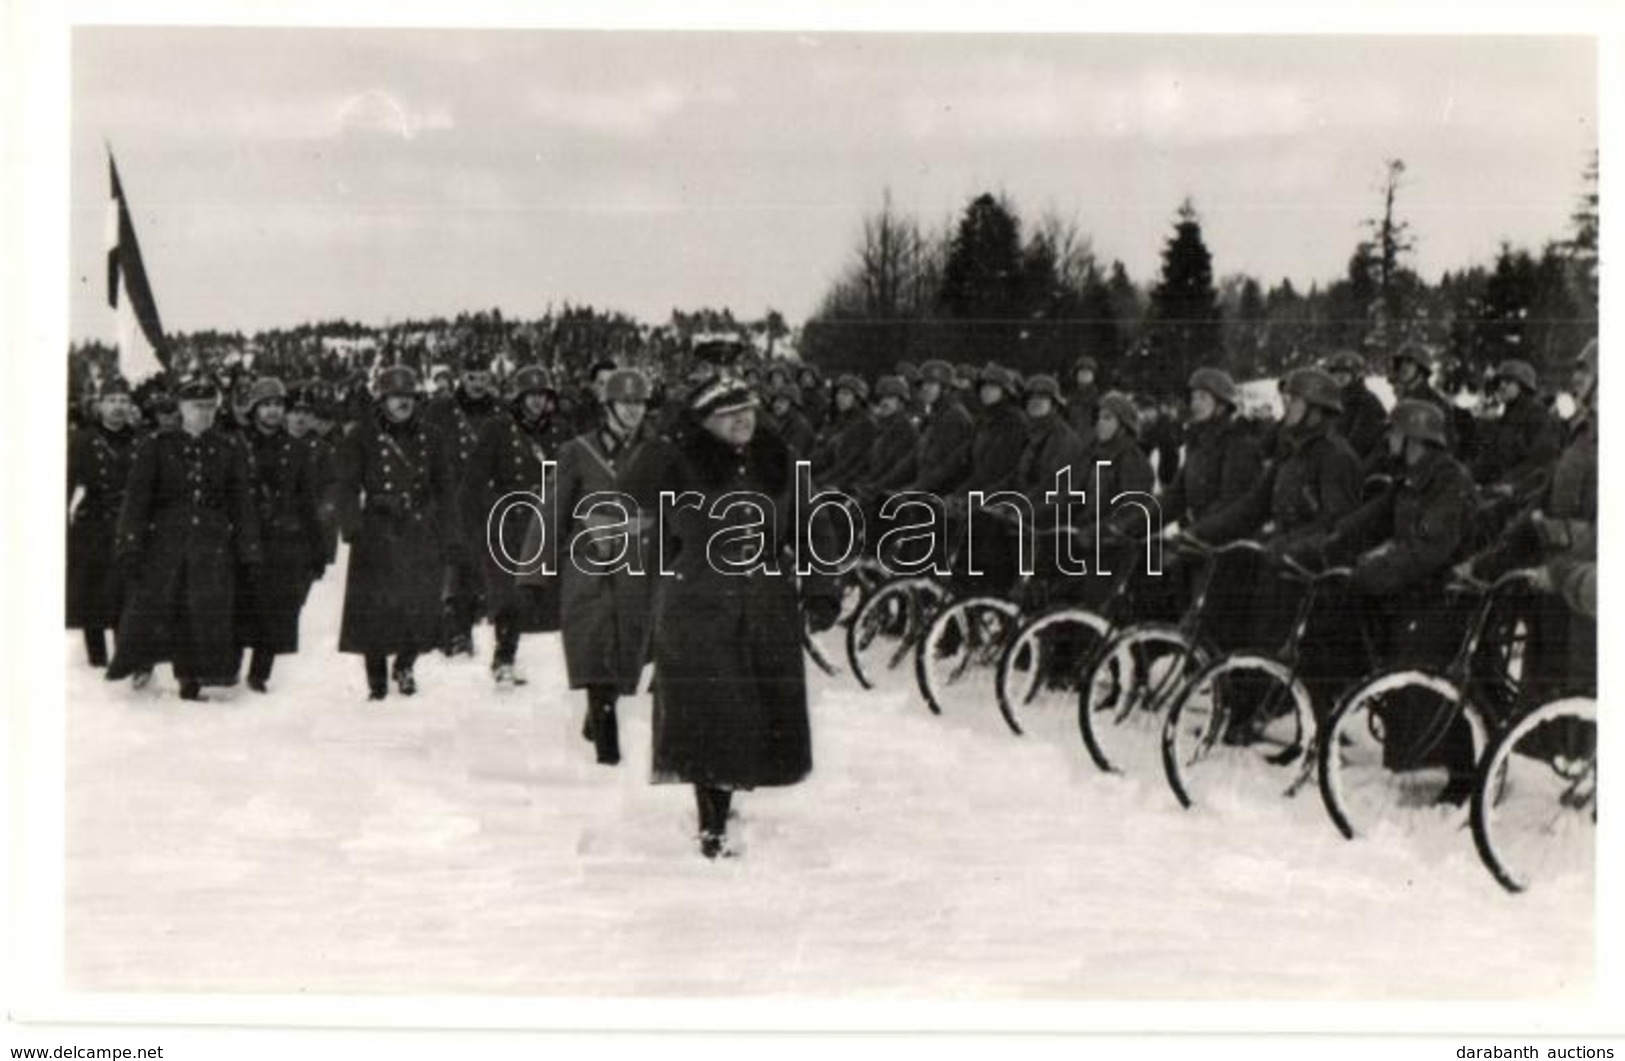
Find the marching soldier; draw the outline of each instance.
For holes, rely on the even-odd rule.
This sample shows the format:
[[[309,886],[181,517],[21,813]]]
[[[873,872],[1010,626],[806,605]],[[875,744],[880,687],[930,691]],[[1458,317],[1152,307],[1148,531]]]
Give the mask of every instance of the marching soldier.
[[[116,654],[106,673],[110,681],[132,676],[138,688],[145,685],[156,662],[170,661],[184,700],[203,701],[202,686],[235,684],[237,667],[233,621],[239,566],[250,567],[260,562],[259,530],[244,445],[214,424],[221,396],[212,381],[196,380],[183,384],[177,395],[181,426],[177,431],[160,431],[142,440],[136,450],[118,521],[116,553],[131,581],[118,630]]]
[[[1339,350],[1325,360],[1324,367],[1336,382],[1341,394],[1343,411],[1337,423],[1338,432],[1363,463],[1380,451],[1388,420],[1380,401],[1366,386],[1364,380],[1366,369],[1364,359],[1353,350]]]
[[[442,473],[448,483],[462,483],[480,435],[487,422],[503,414],[494,378],[484,354],[472,350],[464,355],[458,382],[450,397],[431,401],[423,419],[436,449],[436,458],[447,466]],[[485,541],[484,513],[466,514],[456,540],[448,547],[442,589],[442,649],[447,656],[473,653],[472,628],[482,609],[483,583],[479,556]]]
[[[81,630],[89,663],[94,667],[105,667],[108,661],[106,633],[117,627],[124,596],[124,580],[114,560],[115,530],[136,446],[136,433],[131,421],[133,407],[127,382],[116,376],[105,381],[95,401],[92,422],[75,429],[70,438],[67,463],[67,496],[71,506],[76,489],[84,493],[68,515],[66,628]]]
[[[335,445],[321,426],[325,423],[331,431],[331,421],[325,419],[325,402],[322,396],[323,385],[315,381],[305,381],[290,388],[286,424],[289,435],[304,445],[311,465],[311,477],[317,500],[317,512],[323,535],[323,560],[330,566],[336,557],[337,535],[337,519],[333,496],[335,477]]]
[[[329,561],[326,535],[319,512],[319,495],[312,450],[286,430],[286,389],[280,380],[269,377],[256,380],[245,397],[250,426],[246,435],[261,542],[262,561],[240,586],[237,635],[240,646],[251,651],[246,685],[256,692],[265,693],[276,655],[297,652],[299,616],[313,581],[321,577]]]
[[[412,369],[393,365],[379,373],[377,402],[372,416],[357,422],[338,445],[335,494],[341,532],[351,545],[340,629],[339,651],[364,656],[370,701],[384,699],[392,675],[401,695],[416,693],[414,666],[418,654],[433,648],[441,638],[440,570],[463,552],[443,463],[437,457],[433,436],[418,406],[418,384]]]
[[[649,522],[626,528],[624,543],[611,538],[594,539],[593,532],[611,518],[599,512],[577,511],[584,499],[599,493],[621,494],[625,472],[636,460],[644,442],[641,430],[650,391],[647,379],[637,370],[619,369],[605,383],[604,417],[598,427],[567,442],[560,452],[557,495],[549,500],[558,529],[561,624],[569,686],[586,691],[587,706],[582,735],[594,744],[598,763],[614,766],[620,759],[616,706],[619,697],[636,693],[645,661],[653,582],[643,566],[653,560]],[[693,617],[677,616],[676,621],[687,622]]]
[[[545,499],[544,463],[553,453],[557,394],[548,371],[530,364],[513,375],[510,414],[486,420],[461,487],[461,527],[481,526],[483,542],[478,552],[488,610],[496,633],[491,667],[494,679],[500,687],[524,683],[514,666],[521,633],[557,629],[557,601],[550,582],[525,589],[516,584],[510,568],[524,559],[523,545],[526,523],[507,517],[492,531],[492,517],[503,497],[518,492]],[[498,563],[493,550],[504,552],[507,566]]]

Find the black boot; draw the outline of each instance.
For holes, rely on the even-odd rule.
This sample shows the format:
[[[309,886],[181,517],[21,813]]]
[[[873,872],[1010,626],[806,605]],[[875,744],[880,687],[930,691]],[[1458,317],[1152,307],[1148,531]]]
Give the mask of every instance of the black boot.
[[[415,654],[402,653],[397,655],[393,670],[393,675],[399,692],[404,696],[412,696],[417,691],[413,669],[416,658]]]
[[[198,702],[205,702],[208,698],[201,692],[201,684],[198,680],[189,678],[180,680],[180,691],[179,695],[182,700]]]
[[[606,765],[619,764],[621,757],[618,736],[618,721],[616,713],[616,697],[609,693],[601,693],[591,710],[593,717],[592,726],[597,762]]]
[[[108,654],[105,629],[99,628],[94,629],[86,628],[82,632],[89,664],[93,667],[98,668],[106,667],[108,663]]]
[[[261,648],[254,648],[251,658],[247,678],[247,684],[250,689],[259,693],[267,693],[267,683],[274,665],[275,654]]]
[[[367,655],[365,659],[365,663],[369,692],[369,701],[381,701],[387,697],[387,682],[388,678],[386,657],[379,655]]]
[[[726,832],[731,794],[729,790],[699,786],[695,788],[701,828],[700,847],[702,855],[708,859],[729,858],[734,856],[733,850],[727,845]]]

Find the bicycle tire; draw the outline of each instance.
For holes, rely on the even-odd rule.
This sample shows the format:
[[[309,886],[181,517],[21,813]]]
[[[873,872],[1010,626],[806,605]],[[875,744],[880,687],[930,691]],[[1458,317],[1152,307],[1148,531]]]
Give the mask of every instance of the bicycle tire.
[[[1058,627],[1070,625],[1086,631],[1098,646],[1111,636],[1111,624],[1094,611],[1073,607],[1064,607],[1046,612],[1027,621],[1008,642],[999,660],[995,681],[995,693],[999,708],[1007,724],[1015,735],[1024,735],[1025,730],[1019,719],[1037,694],[1045,669],[1043,658],[1043,637]],[[1082,679],[1082,662],[1093,656],[1091,652],[1081,656],[1078,679]]]
[[[979,662],[983,668],[994,666],[1020,611],[1015,604],[1002,598],[990,596],[972,596],[959,599],[937,611],[924,636],[919,639],[914,648],[916,682],[922,697],[933,714],[942,715],[950,685],[957,685],[968,676],[968,669]],[[944,641],[956,633],[961,638],[960,645],[967,647],[959,661],[944,673],[938,662],[945,657],[940,652]],[[983,619],[983,614],[997,617],[996,629],[989,632]],[[987,641],[989,635],[996,639],[996,644]]]
[[[873,689],[881,667],[871,665],[865,654],[884,626],[892,635],[893,651],[882,659],[885,670],[895,670],[906,658],[929,620],[922,614],[929,609],[932,613],[948,600],[948,591],[929,576],[901,576],[881,582],[867,594],[854,613],[846,631],[846,647],[849,668],[863,689]]]
[[[1078,692],[1078,725],[1087,752],[1098,769],[1110,773],[1130,773],[1129,763],[1137,758],[1154,759],[1162,725],[1162,714],[1186,679],[1206,665],[1211,655],[1204,645],[1193,643],[1176,625],[1148,622],[1125,628],[1109,638],[1088,666]],[[1178,673],[1165,669],[1151,689],[1143,689],[1146,666],[1143,659],[1151,648],[1160,648],[1182,660]]]

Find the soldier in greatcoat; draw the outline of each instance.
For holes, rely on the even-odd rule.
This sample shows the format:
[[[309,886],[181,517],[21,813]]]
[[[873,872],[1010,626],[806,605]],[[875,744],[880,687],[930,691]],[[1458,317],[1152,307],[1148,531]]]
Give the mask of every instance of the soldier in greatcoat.
[[[249,424],[245,435],[261,540],[262,561],[244,581],[239,592],[237,637],[240,645],[251,652],[247,677],[248,688],[264,694],[277,655],[297,652],[299,619],[311,583],[325,572],[329,560],[326,533],[320,517],[317,472],[310,447],[292,436],[286,428],[286,388],[278,378],[267,377],[255,380],[246,397]]]
[[[461,527],[481,526],[485,539],[477,550],[486,604],[496,634],[491,666],[494,680],[500,687],[524,683],[515,667],[521,634],[558,629],[557,589],[552,582],[523,587],[515,583],[514,567],[526,559],[522,544],[529,524],[522,516],[533,509],[523,506],[504,509],[504,499],[522,495],[532,506],[547,495],[544,462],[558,456],[554,423],[558,397],[551,375],[541,366],[529,365],[514,373],[508,414],[487,419],[468,465],[461,485]]]
[[[868,407],[869,387],[864,380],[854,374],[841,374],[834,383],[834,416],[825,426],[821,443],[815,451],[812,470],[813,480],[821,485],[846,486],[862,471],[868,460],[878,429],[875,419]]]
[[[733,791],[798,783],[812,769],[801,631],[827,629],[838,616],[839,602],[828,578],[797,579],[794,569],[798,532],[794,519],[792,462],[789,452],[775,436],[756,432],[756,398],[735,378],[720,376],[690,394],[685,424],[674,440],[657,439],[643,446],[621,484],[645,513],[659,512],[661,492],[697,492],[703,498],[700,508],[682,507],[664,513],[664,558],[673,574],[661,578],[654,628],[654,780],[695,786],[702,854],[711,859],[728,853],[725,829]],[[752,516],[713,507],[721,497],[741,493],[757,494],[771,501],[760,535],[739,532]]]
[[[74,429],[69,441],[67,465],[67,500],[72,507],[68,514],[66,628],[81,630],[88,660],[94,668],[108,665],[107,633],[117,627],[125,593],[124,575],[114,561],[116,525],[138,438],[132,420],[133,405],[128,384],[120,377],[105,379],[93,404],[93,417],[88,424]],[[82,491],[75,504],[75,491]]]
[[[635,369],[621,369],[605,381],[604,414],[599,426],[568,441],[560,451],[556,493],[549,499],[556,531],[562,636],[570,688],[585,690],[587,704],[582,736],[595,745],[597,762],[611,766],[620,761],[617,700],[636,692],[648,652],[649,625],[654,583],[647,565],[656,560],[652,548],[656,509],[643,513],[593,505],[592,494],[625,496],[623,479],[644,444],[643,426],[650,390],[647,379]],[[624,516],[633,520],[630,526],[616,526]]]
[[[155,663],[170,661],[183,699],[203,700],[202,686],[236,683],[236,646],[233,627],[238,571],[261,562],[259,530],[244,445],[214,425],[220,395],[212,381],[196,380],[183,384],[177,395],[181,429],[154,433],[138,444],[118,519],[116,553],[131,581],[117,636],[117,652],[106,673],[109,681],[131,676],[144,686]]]
[[[373,413],[357,422],[340,442],[337,453],[335,495],[340,528],[350,547],[340,634],[340,652],[363,655],[370,700],[383,700],[392,675],[402,696],[416,693],[415,660],[438,643],[441,629],[441,570],[451,559],[461,555],[454,498],[431,433],[419,409],[418,382],[411,368],[391,365],[377,377],[378,396]]]
[[[462,483],[485,423],[504,414],[495,378],[485,353],[472,349],[464,355],[456,387],[449,397],[430,400],[423,416],[447,483]],[[484,609],[480,554],[486,541],[483,513],[469,512],[457,528],[459,533],[447,549],[445,567],[442,576],[442,650],[449,656],[473,653],[472,628]]]

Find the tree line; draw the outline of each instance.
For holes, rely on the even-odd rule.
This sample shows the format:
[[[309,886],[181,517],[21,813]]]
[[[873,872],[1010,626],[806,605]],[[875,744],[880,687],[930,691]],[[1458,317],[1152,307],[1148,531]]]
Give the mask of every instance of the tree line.
[[[1375,213],[1362,221],[1343,277],[1302,290],[1285,277],[1271,284],[1239,272],[1217,275],[1196,205],[1188,197],[1174,213],[1156,278],[1137,283],[1119,260],[1103,262],[1077,222],[1047,211],[1027,225],[1008,196],[987,192],[974,197],[955,220],[934,229],[896,208],[888,192],[863,222],[854,252],[802,330],[802,356],[828,369],[879,374],[900,360],[998,361],[1023,373],[1064,373],[1079,356],[1091,355],[1114,385],[1163,396],[1180,393],[1195,366],[1217,363],[1241,379],[1274,375],[1337,349],[1354,349],[1379,363],[1403,341],[1420,341],[1436,352],[1448,389],[1477,389],[1486,370],[1508,357],[1524,358],[1555,381],[1566,371],[1567,360],[1597,331],[1597,157],[1584,170],[1570,231],[1536,251],[1503,243],[1493,262],[1467,264],[1428,284],[1410,265],[1417,236],[1400,211],[1405,168],[1402,159],[1386,160]]]

